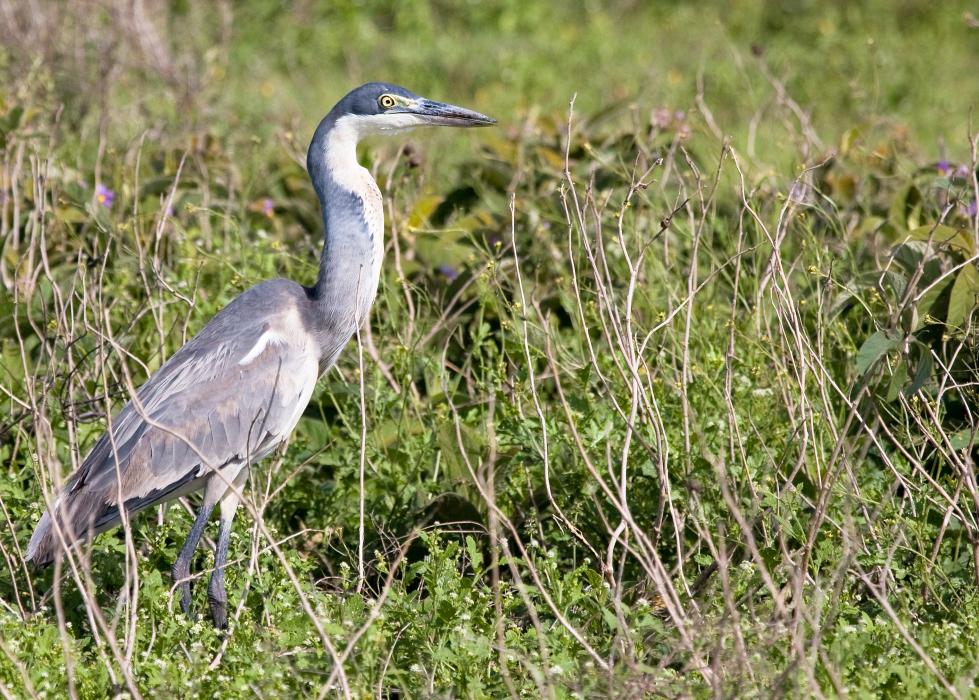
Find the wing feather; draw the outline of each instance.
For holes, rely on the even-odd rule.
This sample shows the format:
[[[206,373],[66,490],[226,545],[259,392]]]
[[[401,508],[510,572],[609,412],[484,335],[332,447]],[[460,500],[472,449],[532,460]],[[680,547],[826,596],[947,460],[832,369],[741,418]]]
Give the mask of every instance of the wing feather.
[[[120,501],[130,512],[181,494],[217,470],[260,460],[288,437],[307,404],[318,375],[318,353],[310,336],[288,315],[289,305],[269,303],[267,312],[249,301],[247,291],[212,319],[203,330],[160,367],[111,421],[111,426],[68,481],[58,506],[61,520],[73,533],[104,530],[118,522]],[[239,363],[271,329],[275,329],[282,342],[268,342],[245,364]],[[29,547],[29,553],[42,533],[43,517]],[[70,512],[74,504],[87,512]]]

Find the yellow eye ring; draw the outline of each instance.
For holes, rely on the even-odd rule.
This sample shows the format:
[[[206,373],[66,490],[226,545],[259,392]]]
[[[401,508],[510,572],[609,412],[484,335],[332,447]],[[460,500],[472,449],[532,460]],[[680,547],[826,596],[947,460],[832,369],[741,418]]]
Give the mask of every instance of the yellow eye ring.
[[[378,101],[380,106],[385,109],[389,109],[395,106],[395,99],[390,95],[385,94],[381,96]]]

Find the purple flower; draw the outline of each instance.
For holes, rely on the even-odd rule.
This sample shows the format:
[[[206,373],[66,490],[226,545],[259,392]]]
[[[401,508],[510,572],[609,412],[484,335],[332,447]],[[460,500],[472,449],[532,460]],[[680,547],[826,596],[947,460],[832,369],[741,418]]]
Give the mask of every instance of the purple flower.
[[[444,263],[438,266],[437,270],[450,281],[454,281],[458,277],[459,273],[457,269],[446,263]]]
[[[977,207],[977,201],[973,200],[964,207],[964,212],[967,217],[971,218],[975,218],[979,212],[979,207]]]
[[[947,160],[943,159],[938,162],[936,166],[937,170],[940,175],[945,176],[949,175],[953,169]]]
[[[115,196],[114,192],[103,184],[99,183],[96,187],[95,194],[96,192],[96,200],[106,208],[111,208],[113,204]]]
[[[274,201],[270,198],[267,197],[262,200],[262,210],[263,214],[269,218],[272,218],[274,214]]]

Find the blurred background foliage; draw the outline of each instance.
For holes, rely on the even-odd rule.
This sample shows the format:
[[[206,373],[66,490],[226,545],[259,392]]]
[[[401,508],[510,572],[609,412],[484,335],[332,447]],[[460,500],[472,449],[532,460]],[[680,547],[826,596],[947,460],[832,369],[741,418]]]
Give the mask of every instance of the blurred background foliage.
[[[976,342],[973,318],[979,286],[974,109],[979,102],[979,20],[966,2],[424,2],[420,0],[46,3],[0,0],[0,274],[0,437],[3,568],[0,572],[0,681],[9,695],[288,696],[310,693],[394,696],[901,695],[969,694],[975,675],[979,491],[974,477]],[[229,638],[175,613],[167,572],[191,520],[192,501],[136,519],[138,606],[119,531],[94,542],[83,583],[26,572],[19,555],[49,491],[99,437],[109,411],[236,293],[277,274],[310,284],[321,243],[318,206],[304,170],[305,148],[318,120],[351,86],[381,79],[494,115],[500,127],[475,133],[431,131],[361,147],[388,201],[388,261],[365,346],[363,446],[357,348],[327,374],[287,451],[252,473],[264,533],[245,515],[237,521],[228,581],[235,619]],[[357,576],[361,454],[367,467],[364,579]],[[344,653],[340,679],[328,641]]]

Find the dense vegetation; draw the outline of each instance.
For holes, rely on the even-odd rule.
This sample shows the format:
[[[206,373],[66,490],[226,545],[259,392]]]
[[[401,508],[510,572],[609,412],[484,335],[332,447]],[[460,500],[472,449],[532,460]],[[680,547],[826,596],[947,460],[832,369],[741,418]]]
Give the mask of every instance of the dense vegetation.
[[[34,3],[0,0],[0,464],[0,692],[6,697],[280,697],[827,695],[922,697],[970,695],[979,669],[979,486],[975,474],[979,228],[974,108],[979,104],[979,21],[963,3],[693,3],[400,2]],[[168,570],[192,520],[194,498],[143,515],[59,568],[35,574],[23,562],[24,546],[48,496],[88,450],[127,395],[234,295],[270,276],[313,280],[322,230],[302,159],[316,121],[349,87],[380,78],[491,114],[501,122],[494,131],[419,134],[362,148],[388,202],[388,258],[370,327],[325,377],[288,448],[253,470],[246,511],[236,522],[227,579],[233,619],[227,635],[179,613]],[[195,569],[207,576],[211,546],[199,551]],[[195,586],[195,607],[206,611],[206,585]]]

